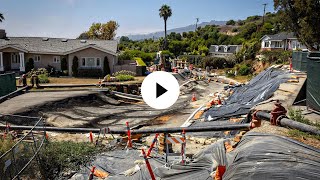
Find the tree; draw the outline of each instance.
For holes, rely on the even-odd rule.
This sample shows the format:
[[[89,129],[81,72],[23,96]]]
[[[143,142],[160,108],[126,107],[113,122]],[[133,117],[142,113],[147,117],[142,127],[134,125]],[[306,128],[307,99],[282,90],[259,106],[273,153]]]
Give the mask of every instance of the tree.
[[[230,25],[234,26],[236,23],[234,20],[230,20],[226,22],[226,25]]]
[[[170,16],[171,18],[172,12],[171,7],[165,4],[159,9],[159,16],[164,19],[165,36],[164,47],[164,49],[167,49],[167,20]]]
[[[104,24],[102,23],[93,23],[89,29],[87,33],[89,39],[97,39],[108,40],[112,40],[116,35],[116,30],[117,30],[119,26],[117,22],[112,20]]]
[[[319,26],[320,22],[320,0],[301,0],[297,1],[289,0],[274,0],[274,9],[280,11],[280,15],[282,19],[282,23],[289,29],[287,30],[293,31],[296,35],[299,41],[306,45],[308,49],[313,50],[320,49],[320,30]]]
[[[121,36],[120,41],[118,42],[122,43],[126,42],[130,42],[130,41],[129,37],[125,36]]]
[[[68,70],[68,66],[66,58],[62,58],[61,63],[61,69],[62,71],[67,70]]]
[[[2,13],[0,13],[0,22],[4,22],[2,21],[5,20],[5,19]]]
[[[79,64],[77,56],[74,56],[73,60],[72,69],[72,75],[75,77],[79,76],[78,75],[78,68]]]
[[[111,73],[109,63],[108,58],[109,57],[105,56],[104,61],[104,68],[103,66],[104,70],[104,74],[107,75]]]
[[[82,32],[84,33],[81,33],[77,39],[89,39],[89,36],[87,32]]]
[[[26,67],[25,65],[26,69],[26,72],[28,72],[32,70],[33,68],[34,70],[34,60],[31,58],[30,57],[26,63]]]

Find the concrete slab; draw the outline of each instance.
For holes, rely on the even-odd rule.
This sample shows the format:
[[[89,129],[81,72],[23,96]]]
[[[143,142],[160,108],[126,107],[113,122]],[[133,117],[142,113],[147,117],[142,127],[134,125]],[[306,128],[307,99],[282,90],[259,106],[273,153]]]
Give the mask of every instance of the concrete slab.
[[[288,82],[280,84],[280,86],[277,91],[275,91],[273,96],[267,100],[260,103],[253,107],[252,109],[259,110],[270,111],[274,109],[274,101],[279,100],[286,109],[287,109],[292,106],[302,87],[306,80],[307,76],[305,73],[300,73],[298,74],[292,73],[292,76],[297,76],[299,80],[299,82]]]
[[[97,92],[83,91],[63,91],[61,92],[31,92],[17,96],[0,104],[0,113],[5,114],[17,114],[29,111],[36,107],[38,107],[46,104],[50,102],[60,101],[61,100],[69,98],[83,96],[87,96],[91,94],[95,94]]]

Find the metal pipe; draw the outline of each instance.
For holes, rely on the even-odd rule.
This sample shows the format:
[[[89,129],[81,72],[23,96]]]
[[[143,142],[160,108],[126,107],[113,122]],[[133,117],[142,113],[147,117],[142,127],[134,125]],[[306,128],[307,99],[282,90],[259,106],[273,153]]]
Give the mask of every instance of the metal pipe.
[[[289,119],[285,117],[284,118],[280,118],[278,123],[282,126],[285,127],[287,127],[310,133],[320,135],[320,129],[316,127],[302,123]],[[269,113],[261,111],[258,111],[256,114],[259,119],[270,120],[271,116]]]
[[[217,126],[197,127],[185,127],[163,128],[147,129],[137,130],[131,130],[131,134],[147,134],[166,133],[181,133],[184,129],[186,133],[191,132],[199,132],[218,131],[239,130],[246,130],[250,129],[250,123],[247,123],[243,124],[221,125]],[[49,127],[45,127],[23,126],[16,126],[12,125],[11,127],[10,125],[10,130],[29,130],[34,127],[33,131],[34,130],[43,131],[44,129],[47,131],[65,132],[74,133],[87,133],[91,132],[95,133],[99,133],[101,129],[97,128],[69,128]],[[123,129],[108,129],[107,132],[109,134],[127,134],[127,130]],[[7,127],[4,125],[0,125],[0,129],[4,129]]]

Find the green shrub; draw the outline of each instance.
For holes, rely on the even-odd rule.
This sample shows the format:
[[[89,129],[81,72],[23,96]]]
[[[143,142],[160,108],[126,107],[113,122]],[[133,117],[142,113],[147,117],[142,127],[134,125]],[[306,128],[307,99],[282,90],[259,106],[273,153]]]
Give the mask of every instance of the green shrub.
[[[47,74],[40,74],[39,76],[38,74],[39,82],[40,83],[49,83],[50,82]]]
[[[138,50],[127,50],[123,52],[118,56],[119,61],[120,60],[132,60],[135,58],[133,57],[138,57],[142,59],[145,62],[149,62],[153,61],[155,57],[155,53],[148,53]]]
[[[33,75],[39,75],[44,74],[48,75],[48,73],[47,69],[43,68],[38,68],[37,70],[33,69],[26,74],[28,78],[29,76],[29,78]]]
[[[108,58],[109,57],[105,56],[104,61],[104,67],[103,65],[104,74],[107,75],[111,73],[110,70]]]
[[[277,64],[279,64],[288,63],[288,59],[291,55],[292,52],[291,51],[281,50],[276,50],[272,51],[262,51],[261,54],[264,58],[262,59],[264,60],[271,63],[274,62]]]
[[[118,74],[120,75],[114,76],[118,79],[116,80],[123,81],[127,81],[134,80],[134,76],[122,74]]]
[[[239,68],[239,70],[238,74],[243,76],[247,75],[251,73],[251,67],[250,66],[246,64],[242,64]]]
[[[72,76],[77,77],[78,75],[78,70],[79,64],[77,56],[74,56],[73,60],[72,69]]]
[[[101,69],[78,69],[78,76],[83,77],[103,77],[103,73]]]
[[[226,59],[222,58],[214,57],[205,57],[204,59],[203,57],[202,66],[204,68],[208,66],[211,67],[211,65],[214,69],[218,68],[220,69],[224,68],[229,67],[229,64]],[[232,65],[231,66],[232,68]]]
[[[122,70],[114,73],[113,74],[112,76],[117,77],[115,76],[122,75],[127,75],[136,76],[136,73],[131,71],[126,70]]]
[[[31,58],[30,57],[26,63],[25,70],[27,72],[28,72],[32,70],[33,68],[34,70],[34,60]]]
[[[68,67],[66,58],[62,58],[61,63],[61,69],[62,71],[67,70],[68,70]]]
[[[302,110],[300,109],[294,110],[296,109],[290,108],[288,110],[288,117],[293,120],[309,125],[315,126],[319,128],[320,130],[320,123],[314,123],[309,120],[310,119],[305,118],[302,114]]]
[[[227,69],[226,71],[225,69],[225,73],[226,77],[234,77],[235,76],[234,72],[235,73],[233,69],[229,70],[231,69]]]
[[[7,135],[6,138],[0,138],[0,156],[10,149],[11,148],[12,148],[15,143],[12,138],[11,135]]]
[[[63,141],[61,142],[51,142],[45,145],[40,154],[40,159],[42,166],[45,170],[47,179],[54,179],[58,178],[58,172],[69,170],[77,170],[83,165],[90,161],[93,156],[101,150],[90,143],[79,142]]]

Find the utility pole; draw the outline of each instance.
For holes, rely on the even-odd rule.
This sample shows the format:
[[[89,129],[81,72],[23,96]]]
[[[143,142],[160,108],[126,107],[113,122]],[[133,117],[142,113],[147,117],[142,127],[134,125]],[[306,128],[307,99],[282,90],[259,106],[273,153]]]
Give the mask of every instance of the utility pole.
[[[197,25],[199,21],[199,18],[196,18],[196,25],[195,32],[197,29]]]
[[[267,4],[268,3],[264,3],[263,5],[264,7],[263,20],[262,25],[264,25],[265,11]]]

